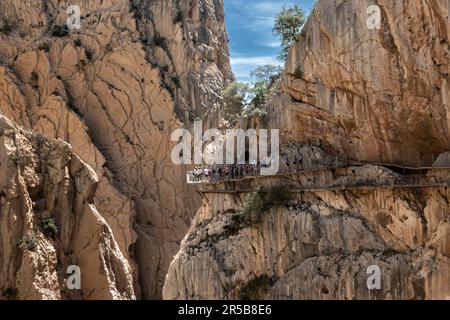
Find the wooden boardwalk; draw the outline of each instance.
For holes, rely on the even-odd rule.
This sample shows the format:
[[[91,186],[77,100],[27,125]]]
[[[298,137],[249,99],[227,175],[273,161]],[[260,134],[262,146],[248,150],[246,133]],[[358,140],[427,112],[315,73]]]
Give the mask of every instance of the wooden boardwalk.
[[[354,161],[348,161],[349,166],[341,165],[307,169],[295,172],[287,172],[269,176],[245,176],[240,178],[211,181],[206,181],[195,183],[200,187],[197,192],[205,194],[235,194],[256,192],[256,189],[246,188],[240,189],[234,187],[237,184],[254,180],[279,178],[284,179],[288,178],[296,186],[288,185],[290,192],[295,193],[329,191],[339,191],[388,189],[408,189],[431,188],[445,188],[450,186],[450,167],[410,167],[393,164],[369,163]],[[420,173],[420,175],[403,174],[392,172],[399,177],[381,179],[375,181],[369,177],[360,177],[353,175],[348,175],[350,182],[338,182],[339,178],[343,178],[343,176],[338,177],[333,183],[321,183],[305,186],[299,181],[292,181],[293,176],[299,178],[306,175],[317,174],[323,172],[335,171],[341,169],[349,169],[356,167],[362,167],[366,165],[370,165],[387,168],[395,168],[399,171]],[[444,179],[428,173],[438,171],[448,171],[449,178]]]

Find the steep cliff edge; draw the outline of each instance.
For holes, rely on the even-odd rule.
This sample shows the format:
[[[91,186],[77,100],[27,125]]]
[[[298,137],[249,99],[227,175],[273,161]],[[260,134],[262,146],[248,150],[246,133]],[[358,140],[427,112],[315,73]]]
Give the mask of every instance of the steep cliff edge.
[[[322,1],[316,7],[304,28],[301,38],[291,49],[281,83],[280,96],[272,100],[272,127],[281,129],[286,142],[307,143],[319,143],[353,159],[430,166],[439,154],[450,149],[449,115],[450,33],[450,4],[447,0],[405,1]],[[381,28],[372,30],[367,27],[367,7],[377,4],[381,12]]]
[[[280,129],[287,159],[302,158],[303,163],[315,163],[321,170],[284,176],[250,179],[203,187],[203,203],[169,270],[163,292],[164,299],[254,299],[263,298],[286,299],[444,299],[450,297],[450,206],[448,169],[409,170],[392,164],[431,167],[439,154],[450,150],[448,125],[450,3],[446,1],[365,1],[319,1],[309,19],[299,40],[291,50],[277,91],[269,103],[269,127]],[[242,216],[250,195],[254,200],[260,187],[268,194],[275,194],[278,187],[290,187],[291,199],[273,203],[255,214],[257,218]],[[378,4],[382,15],[381,30],[368,30],[366,23],[368,6]],[[371,162],[361,167],[349,165],[339,169],[330,169],[324,158],[339,158]],[[368,287],[367,282],[374,266],[380,270],[381,288]],[[306,156],[298,151],[305,148],[317,150]],[[409,185],[396,185],[394,180],[411,181]],[[448,161],[439,161],[434,165],[448,167]],[[347,184],[356,178],[353,187]]]
[[[110,228],[124,257],[128,260],[136,294],[144,298],[159,298],[169,264],[189,226],[190,220],[198,208],[199,200],[185,182],[185,169],[172,163],[170,157],[171,145],[170,136],[173,130],[182,126],[184,121],[207,113],[215,108],[223,86],[232,76],[228,60],[228,49],[223,18],[223,2],[210,0],[180,1],[135,1],[121,0],[93,1],[87,0],[77,1],[81,10],[81,30],[69,30],[65,27],[70,1],[35,1],[27,3],[6,0],[0,2],[0,110],[3,115],[24,127],[54,138],[59,138],[69,143],[75,153],[95,170],[99,180],[93,203]]]
[[[73,153],[69,145],[61,140],[55,141],[48,140],[42,135],[18,128],[4,117],[0,115],[0,171],[1,204],[0,263],[0,299],[131,299],[135,298],[131,268],[114,238],[112,231],[94,205],[94,197],[99,181],[94,171]],[[81,290],[71,291],[66,287],[67,267],[75,265],[81,269]]]
[[[175,98],[175,111],[184,123],[188,123],[200,117],[208,128],[218,124],[217,123],[221,114],[222,94],[225,83],[233,79],[230,63],[228,44],[228,35],[225,28],[225,22],[224,9],[222,1],[185,1],[181,0],[159,1],[144,0],[146,1],[134,1],[133,8],[137,15],[146,15],[138,20],[138,29],[142,35],[141,39],[144,44],[149,61],[159,68],[165,85]]]
[[[197,214],[192,226],[171,266],[164,288],[164,299],[256,299],[260,298],[283,299],[446,299],[450,292],[450,229],[448,188],[350,188],[340,192],[339,179],[347,180],[353,175],[362,178],[360,184],[366,179],[385,179],[399,174],[380,167],[367,166],[363,168],[351,167],[340,171],[329,170],[313,173],[301,173],[284,177],[269,177],[216,186],[204,194],[203,206]],[[305,192],[293,192],[290,199],[258,213],[260,218],[247,217],[241,211],[247,192],[216,193],[217,189],[232,190],[256,190],[261,187],[271,190],[275,187],[288,186],[292,191],[296,187],[307,185],[313,181],[317,185],[335,182],[338,187],[329,189]],[[381,290],[369,290],[367,286],[367,269],[375,265],[381,269]],[[448,182],[448,172],[445,177]]]

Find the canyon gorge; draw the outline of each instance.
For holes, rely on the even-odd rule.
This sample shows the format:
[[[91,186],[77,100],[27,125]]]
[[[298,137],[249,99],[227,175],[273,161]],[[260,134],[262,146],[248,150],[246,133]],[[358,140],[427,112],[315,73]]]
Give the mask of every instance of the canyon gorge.
[[[180,128],[192,129],[193,122],[201,118],[205,129],[223,126],[223,89],[235,79],[231,68],[223,0],[133,0],[75,1],[81,8],[81,29],[70,30],[65,26],[71,1],[43,0],[24,1],[4,0],[0,2],[0,30],[0,299],[332,299],[450,299],[450,125],[449,84],[450,62],[450,0],[409,0],[394,2],[387,0],[318,0],[298,40],[290,49],[283,72],[273,84],[267,104],[268,116],[242,120],[242,129],[280,129],[283,159],[302,158],[305,172],[232,181],[206,186],[186,184],[186,172],[193,168],[173,164],[171,133]],[[257,213],[257,218],[243,217],[242,209],[250,195],[282,188],[288,196]],[[367,267],[375,265],[382,270],[382,289],[367,290]],[[66,284],[68,266],[78,265],[82,273],[80,290],[70,290]],[[367,8],[375,3],[381,10],[381,28],[372,30],[367,27]],[[388,185],[413,176],[426,182],[419,185]],[[359,185],[341,188],[354,179]],[[340,159],[346,159],[338,168],[332,166]]]

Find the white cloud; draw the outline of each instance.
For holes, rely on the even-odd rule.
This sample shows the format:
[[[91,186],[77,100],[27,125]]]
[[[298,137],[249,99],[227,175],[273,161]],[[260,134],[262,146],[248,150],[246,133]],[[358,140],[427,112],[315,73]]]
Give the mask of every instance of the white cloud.
[[[267,13],[273,15],[277,13],[281,10],[283,6],[287,6],[285,2],[284,4],[277,1],[273,1],[275,2],[267,2],[257,3],[253,4],[253,8],[258,11],[261,12]]]
[[[258,45],[267,47],[272,48],[280,48],[281,46],[281,42],[278,40],[272,40],[268,39],[268,40],[257,42],[255,43]]]
[[[247,0],[225,0],[230,1],[229,6],[234,8],[236,10],[231,13],[236,20],[232,28],[245,29],[250,29],[253,31],[261,32],[263,30],[270,33],[274,25],[274,18],[277,13],[281,11],[282,7],[291,2],[289,1],[282,3],[278,1],[266,1],[258,3],[253,3]]]
[[[262,29],[260,28],[268,29],[269,32],[272,32],[271,31],[274,26],[275,21],[273,16],[266,16],[268,17],[262,16],[255,16],[250,19],[252,19],[252,23],[249,27],[257,31]]]
[[[247,65],[256,66],[269,64],[273,64],[277,65],[281,63],[274,57],[272,56],[252,56],[250,57],[239,57],[231,58],[231,64],[234,65]]]
[[[272,30],[274,25],[274,16],[285,6],[297,4],[306,9],[312,6],[313,0],[229,0],[225,0],[228,32],[230,32],[231,50],[232,57],[231,60],[233,71],[239,81],[252,81],[250,73],[259,66],[268,64],[275,65],[282,65],[276,57],[281,44],[277,37],[273,34]]]

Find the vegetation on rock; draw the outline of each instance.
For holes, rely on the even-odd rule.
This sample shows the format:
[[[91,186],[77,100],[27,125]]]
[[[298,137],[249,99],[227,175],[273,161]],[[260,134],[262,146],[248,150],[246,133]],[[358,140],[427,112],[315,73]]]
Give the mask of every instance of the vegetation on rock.
[[[256,116],[264,117],[267,113],[266,107],[267,99],[271,86],[276,78],[279,76],[282,70],[281,67],[274,65],[263,65],[251,72],[251,77],[256,80],[250,84],[238,82],[233,82],[227,86],[223,92],[225,120],[227,120],[231,126],[234,126],[240,118]]]
[[[239,296],[239,300],[259,300],[263,298],[266,293],[270,288],[273,284],[273,280],[267,275],[263,275],[253,279],[248,282],[240,289]]]
[[[265,190],[260,188],[255,192],[248,194],[244,200],[242,207],[240,211],[240,218],[241,222],[247,226],[258,225],[262,220],[263,214],[272,208],[282,205],[291,200],[291,195],[287,187],[277,187],[270,190]]]
[[[58,229],[56,225],[55,221],[53,218],[49,217],[50,218],[45,218],[41,219],[41,223],[44,230],[44,233],[49,237],[53,239],[55,239],[58,233]]]
[[[300,35],[302,28],[306,21],[306,15],[303,9],[297,5],[285,7],[276,15],[275,20],[275,25],[273,29],[274,34],[279,36],[281,42],[281,46],[282,48],[278,58],[283,61],[286,60],[290,47],[297,41]]]
[[[12,31],[12,25],[8,22],[10,21],[5,21],[1,27],[0,28],[0,32],[6,35],[9,35]]]
[[[17,246],[22,249],[24,250],[33,251],[37,248],[37,241],[34,234],[29,235],[31,236],[24,236],[17,241]]]
[[[66,25],[60,26],[57,25],[53,27],[51,32],[53,36],[58,37],[64,37],[68,35],[69,35],[69,30]]]

